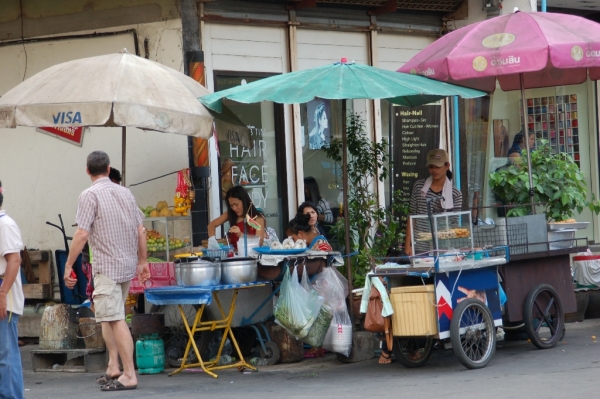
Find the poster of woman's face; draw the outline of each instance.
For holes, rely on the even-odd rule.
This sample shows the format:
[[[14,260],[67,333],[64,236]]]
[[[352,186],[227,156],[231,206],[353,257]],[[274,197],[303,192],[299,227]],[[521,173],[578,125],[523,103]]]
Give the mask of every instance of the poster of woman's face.
[[[331,135],[329,129],[330,105],[329,101],[317,99],[307,103],[307,113],[309,137],[308,136],[309,149],[317,150],[323,147],[328,147],[330,142]]]

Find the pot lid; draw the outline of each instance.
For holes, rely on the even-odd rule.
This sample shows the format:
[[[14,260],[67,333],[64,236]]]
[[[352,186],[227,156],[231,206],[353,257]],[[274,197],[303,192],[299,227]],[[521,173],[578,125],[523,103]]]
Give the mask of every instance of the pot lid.
[[[257,261],[257,259],[252,257],[234,257],[232,258],[225,258],[221,260],[221,263],[242,262],[253,261]]]
[[[220,258],[218,257],[201,257],[194,255],[189,254],[191,255],[184,257],[180,257],[176,259],[175,259],[174,263],[177,264],[201,263],[216,263],[220,262]]]

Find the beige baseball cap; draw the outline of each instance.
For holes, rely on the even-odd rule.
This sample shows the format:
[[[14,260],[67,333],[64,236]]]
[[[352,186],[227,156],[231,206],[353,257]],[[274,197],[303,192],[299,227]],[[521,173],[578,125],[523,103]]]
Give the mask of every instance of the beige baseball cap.
[[[429,151],[427,154],[427,161],[426,166],[433,165],[439,167],[440,167],[444,166],[446,162],[450,162],[449,161],[448,153],[445,150],[441,149],[436,149]]]

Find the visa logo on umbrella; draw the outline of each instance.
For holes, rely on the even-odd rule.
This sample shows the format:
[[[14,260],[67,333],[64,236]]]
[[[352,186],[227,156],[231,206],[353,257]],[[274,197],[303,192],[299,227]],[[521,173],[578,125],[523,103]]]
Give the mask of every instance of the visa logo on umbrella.
[[[82,123],[82,120],[80,112],[74,112],[71,111],[67,112],[60,112],[56,115],[52,114],[54,124],[67,124]]]

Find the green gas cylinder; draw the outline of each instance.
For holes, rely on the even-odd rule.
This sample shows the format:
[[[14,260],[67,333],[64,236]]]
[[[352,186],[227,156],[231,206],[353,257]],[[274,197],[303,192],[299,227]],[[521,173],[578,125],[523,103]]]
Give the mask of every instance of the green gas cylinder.
[[[136,361],[138,368],[138,372],[141,374],[156,374],[164,371],[165,355],[163,340],[159,336],[159,334],[140,334],[136,343]]]

